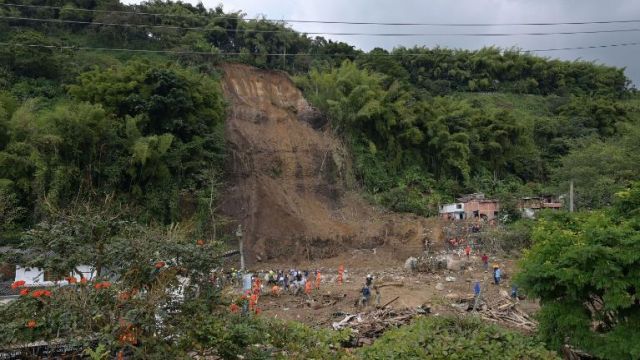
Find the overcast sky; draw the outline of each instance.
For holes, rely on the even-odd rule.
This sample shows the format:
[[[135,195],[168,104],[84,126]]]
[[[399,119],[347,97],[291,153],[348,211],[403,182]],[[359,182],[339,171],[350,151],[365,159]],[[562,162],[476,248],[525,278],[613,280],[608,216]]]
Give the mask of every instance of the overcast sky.
[[[487,23],[592,21],[640,19],[640,0],[415,0],[203,0],[204,5],[209,8],[222,4],[225,11],[242,10],[250,17],[261,15],[273,19],[300,19],[379,22]],[[516,46],[525,49],[541,49],[640,42],[640,31],[636,32],[540,36],[487,37],[452,37],[436,36],[402,37],[336,36],[324,37],[347,42],[363,50],[369,50],[375,47],[382,47],[390,50],[399,45],[410,47],[417,45],[472,49],[493,45],[504,47]],[[576,31],[610,29],[640,28],[639,23],[560,26],[506,26],[445,28],[441,27],[369,26],[334,24],[291,24],[295,30],[310,32],[409,32],[430,33],[473,32],[492,33]],[[591,60],[620,67],[626,67],[626,74],[636,85],[640,84],[640,45],[610,48],[545,52],[539,55],[571,60],[578,59]],[[182,0],[196,4],[198,0]]]

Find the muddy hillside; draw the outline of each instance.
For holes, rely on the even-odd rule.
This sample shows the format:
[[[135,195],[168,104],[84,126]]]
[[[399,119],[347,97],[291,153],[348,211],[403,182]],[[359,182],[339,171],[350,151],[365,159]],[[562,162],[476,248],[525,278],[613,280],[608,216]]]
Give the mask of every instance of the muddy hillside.
[[[429,221],[416,216],[385,213],[373,207],[348,188],[349,157],[341,143],[326,130],[326,119],[309,105],[302,94],[285,73],[263,70],[239,64],[227,64],[222,67],[224,72],[223,87],[230,108],[225,130],[230,152],[228,167],[231,177],[222,201],[222,212],[243,226],[247,260],[249,264],[269,260],[289,260],[296,261],[333,257],[351,249],[377,249],[374,251],[392,251],[399,259],[421,250],[425,240],[438,238]]]

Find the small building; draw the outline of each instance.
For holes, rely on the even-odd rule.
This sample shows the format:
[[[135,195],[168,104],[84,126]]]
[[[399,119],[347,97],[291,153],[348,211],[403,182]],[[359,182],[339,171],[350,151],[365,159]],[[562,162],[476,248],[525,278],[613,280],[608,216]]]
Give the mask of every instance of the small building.
[[[487,221],[495,220],[498,216],[500,209],[500,205],[498,200],[490,199],[486,199],[483,193],[473,193],[458,198],[456,203],[441,205],[439,211],[441,219],[442,218],[450,220],[481,219]]]
[[[558,199],[552,196],[546,195],[545,196],[527,197],[520,199],[518,206],[519,209],[522,213],[523,217],[528,218],[534,218],[536,212],[545,209],[559,210],[563,208],[564,204]]]
[[[79,281],[83,277],[91,281],[96,276],[95,269],[90,266],[84,265],[80,265],[75,269],[81,273],[81,275],[74,271],[67,274],[59,274],[57,275],[51,272],[38,268],[21,267],[19,265],[15,267],[15,272],[14,281],[24,280],[27,286],[43,286],[64,285],[69,284],[65,278],[70,277],[74,277]]]
[[[451,220],[455,219],[456,220],[460,220],[464,219],[464,203],[453,203],[449,204],[441,205],[439,210],[440,216],[446,219]]]
[[[34,267],[29,267],[7,263],[0,263],[0,283],[5,283],[24,280],[26,286],[43,286],[64,285],[68,284],[65,278],[70,277],[74,277],[78,280],[83,277],[90,281],[96,277],[96,272],[94,267],[87,265],[82,265],[78,266],[72,271],[68,273],[57,274],[46,269],[42,269]],[[6,255],[16,253],[23,254],[28,253],[28,250],[20,250],[7,245],[0,248],[0,253]]]

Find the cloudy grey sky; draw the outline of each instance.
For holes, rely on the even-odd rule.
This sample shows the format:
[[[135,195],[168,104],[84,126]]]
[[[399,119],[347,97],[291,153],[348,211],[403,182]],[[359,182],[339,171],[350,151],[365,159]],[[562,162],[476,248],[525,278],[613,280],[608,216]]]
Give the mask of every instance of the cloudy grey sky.
[[[242,10],[250,17],[261,15],[274,19],[301,19],[379,22],[489,23],[591,21],[640,19],[640,0],[405,0],[203,0],[204,5],[210,8],[222,3],[224,11]],[[347,42],[363,50],[381,47],[388,49],[401,45],[409,47],[416,45],[432,47],[438,45],[444,47],[473,49],[493,45],[504,47],[516,46],[525,49],[540,49],[600,45],[621,43],[640,42],[640,31],[619,33],[537,36],[489,37],[448,37],[438,36],[404,37],[328,36],[324,37]],[[507,26],[447,28],[437,27],[413,27],[361,26],[338,24],[292,24],[293,28],[300,31],[315,32],[417,32],[422,33],[481,32],[485,33],[506,32],[545,32],[640,28],[640,22],[635,23],[561,26]],[[560,51],[539,53],[540,55],[570,60],[578,59],[591,60],[620,67],[626,67],[627,76],[640,88],[640,45],[610,48]],[[182,0],[195,3],[199,0]]]

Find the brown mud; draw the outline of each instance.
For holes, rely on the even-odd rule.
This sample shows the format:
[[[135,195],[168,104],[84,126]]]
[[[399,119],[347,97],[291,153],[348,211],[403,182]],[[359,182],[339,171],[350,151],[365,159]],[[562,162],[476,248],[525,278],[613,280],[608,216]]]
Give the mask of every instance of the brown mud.
[[[240,64],[224,64],[223,69],[223,90],[229,105],[229,114],[226,124],[225,135],[228,142],[229,154],[227,166],[231,179],[224,192],[221,208],[223,213],[243,227],[247,263],[284,260],[294,263],[334,257],[353,249],[378,249],[392,255],[395,260],[403,260],[410,255],[422,252],[426,239],[440,244],[440,233],[435,221],[412,215],[390,213],[371,205],[357,194],[353,179],[348,152],[338,139],[328,129],[326,118],[309,104],[287,74],[277,71],[263,70]]]

